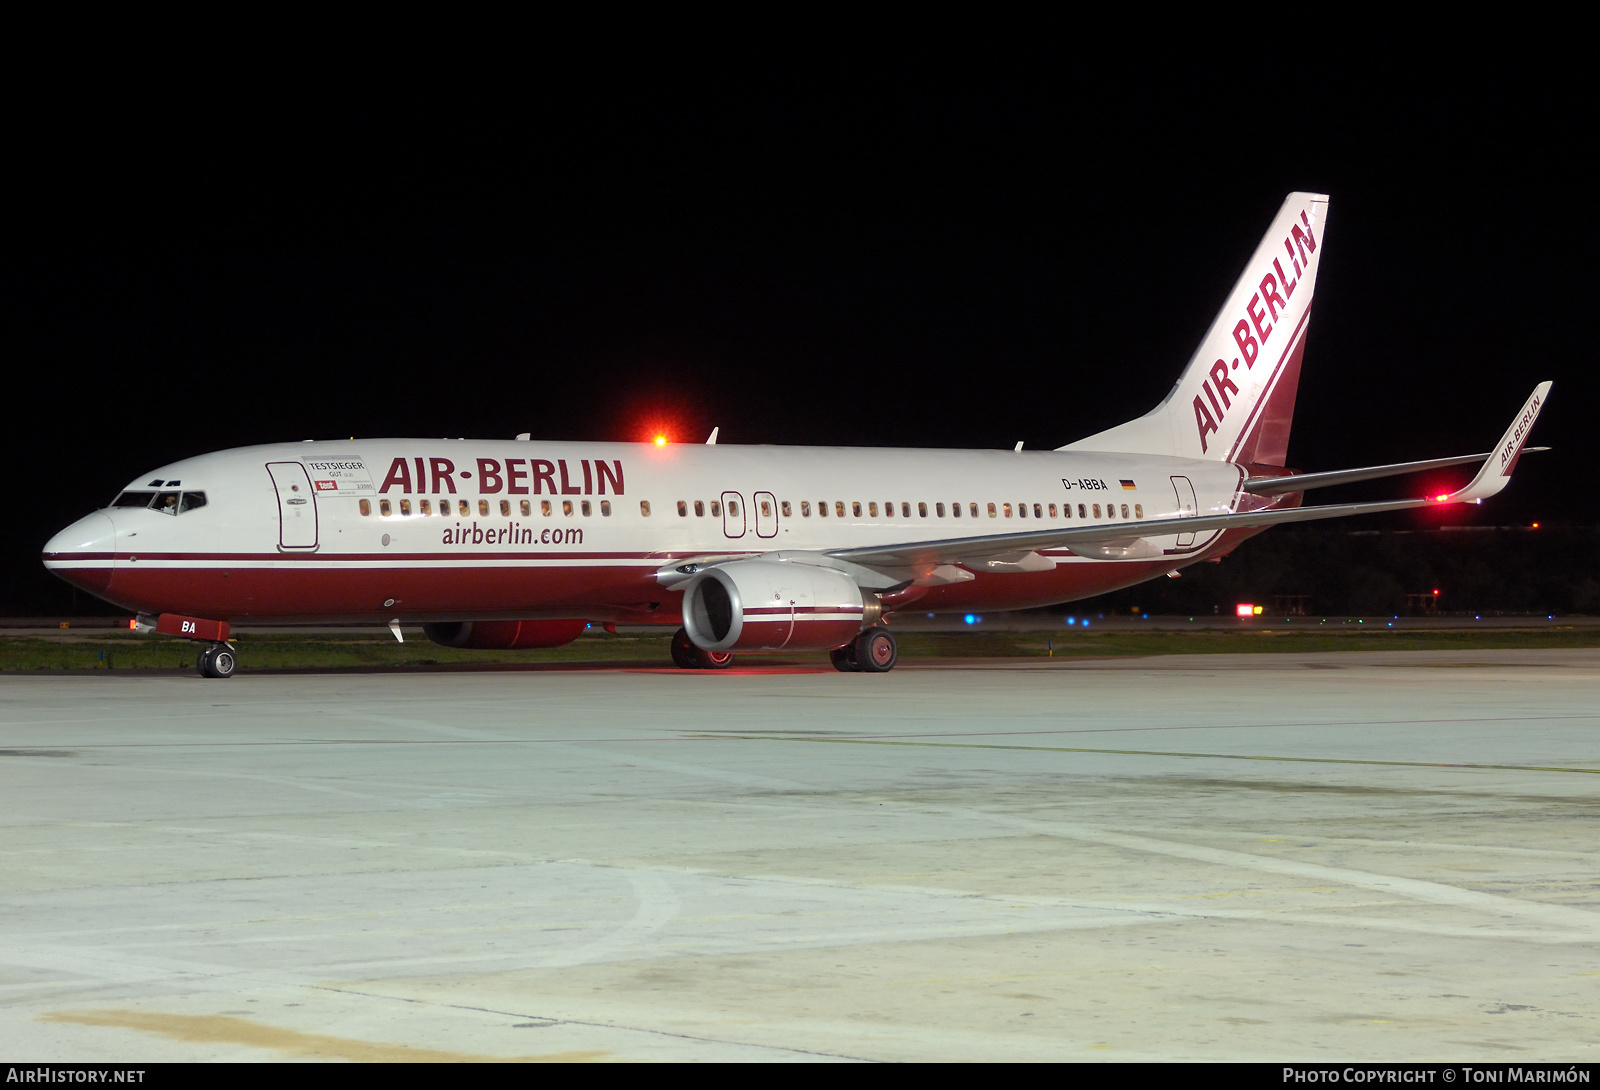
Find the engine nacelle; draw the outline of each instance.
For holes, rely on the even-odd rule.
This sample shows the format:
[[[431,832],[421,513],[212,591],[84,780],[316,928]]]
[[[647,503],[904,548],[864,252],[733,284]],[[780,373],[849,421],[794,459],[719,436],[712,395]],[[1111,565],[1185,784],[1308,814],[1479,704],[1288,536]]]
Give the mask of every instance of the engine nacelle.
[[[588,622],[578,620],[483,621],[428,623],[423,625],[425,636],[436,644],[460,648],[505,650],[559,647],[571,642],[585,630]]]
[[[854,581],[841,572],[805,563],[753,559],[730,562],[703,570],[686,586],[683,608],[685,628],[692,643],[706,651],[789,650],[830,650],[845,646],[867,625],[876,620],[880,608],[875,594],[865,596]]]

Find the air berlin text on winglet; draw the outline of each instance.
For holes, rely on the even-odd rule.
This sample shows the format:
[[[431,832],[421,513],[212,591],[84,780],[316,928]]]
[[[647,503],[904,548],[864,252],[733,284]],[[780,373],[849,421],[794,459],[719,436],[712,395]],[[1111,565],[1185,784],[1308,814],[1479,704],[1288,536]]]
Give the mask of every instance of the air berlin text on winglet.
[[[1304,229],[1295,225],[1283,244],[1294,275],[1286,275],[1280,258],[1273,258],[1274,273],[1266,273],[1245,308],[1249,320],[1241,319],[1233,327],[1233,336],[1247,369],[1251,368],[1274,330],[1280,308],[1286,311],[1303,270],[1307,255],[1316,252],[1316,243],[1308,215],[1301,212]],[[1202,387],[1209,409],[1198,394],[1192,401],[1203,454],[1208,450],[1208,434],[1219,431],[1219,424],[1241,391],[1229,377],[1230,363],[1218,358],[1211,366]],[[1241,361],[1238,356],[1231,361],[1231,369],[1237,370]]]
[[[574,479],[566,460],[508,458],[503,461],[477,457],[478,494],[539,495],[606,495],[608,483],[613,495],[624,495],[622,460],[580,459],[576,471],[581,473],[581,487]],[[404,493],[457,494],[456,477],[467,479],[473,475],[470,471],[457,471],[451,458],[395,457],[379,492],[386,495],[392,489]],[[560,475],[559,489],[555,478]]]

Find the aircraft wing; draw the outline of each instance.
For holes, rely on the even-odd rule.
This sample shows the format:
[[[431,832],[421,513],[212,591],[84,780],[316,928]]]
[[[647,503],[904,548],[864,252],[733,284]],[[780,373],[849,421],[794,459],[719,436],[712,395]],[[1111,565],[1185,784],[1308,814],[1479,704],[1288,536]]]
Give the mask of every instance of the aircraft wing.
[[[1551,386],[1549,381],[1539,384],[1469,485],[1448,495],[1366,503],[1286,508],[1267,508],[1255,511],[1050,528],[1008,534],[939,539],[888,546],[871,546],[827,551],[830,557],[871,567],[920,568],[995,557],[1021,557],[1041,549],[1065,549],[1108,557],[1142,558],[1162,555],[1153,548],[1136,548],[1144,539],[1205,530],[1260,527],[1464,502],[1478,503],[1504,489]]]
[[[1356,504],[1257,510],[1250,512],[1122,522],[1069,527],[1005,534],[942,539],[891,546],[876,546],[826,551],[828,556],[869,566],[916,567],[954,563],[962,560],[1024,554],[1044,549],[1071,549],[1074,545],[1115,547],[1143,539],[1205,530],[1256,527],[1405,509],[1446,502],[1438,499],[1423,498]]]

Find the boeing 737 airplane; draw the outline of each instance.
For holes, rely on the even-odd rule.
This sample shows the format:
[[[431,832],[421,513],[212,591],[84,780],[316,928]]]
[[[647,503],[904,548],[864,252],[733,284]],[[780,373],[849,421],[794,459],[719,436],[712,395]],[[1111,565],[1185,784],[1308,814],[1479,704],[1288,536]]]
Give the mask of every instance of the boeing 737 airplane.
[[[102,510],[76,521],[44,546],[45,567],[71,583],[138,614],[131,627],[199,641],[199,673],[227,678],[235,669],[230,623],[338,623],[421,624],[431,640],[460,648],[556,647],[577,637],[587,623],[679,625],[672,656],[684,668],[722,668],[740,651],[828,651],[839,670],[882,672],[894,667],[898,649],[885,621],[896,610],[958,611],[1033,608],[1102,594],[1224,555],[1267,526],[1439,504],[1478,503],[1504,489],[1551,386],[1541,382],[1492,452],[1332,472],[1300,473],[1286,468],[1287,445],[1326,222],[1328,197],[1298,192],[1288,197],[1178,382],[1158,407],[1129,423],[1049,451],[917,450],[473,440],[376,439],[255,446],[186,459],[143,473]],[[1369,503],[1301,507],[1306,490],[1482,461],[1473,481],[1451,494]]]

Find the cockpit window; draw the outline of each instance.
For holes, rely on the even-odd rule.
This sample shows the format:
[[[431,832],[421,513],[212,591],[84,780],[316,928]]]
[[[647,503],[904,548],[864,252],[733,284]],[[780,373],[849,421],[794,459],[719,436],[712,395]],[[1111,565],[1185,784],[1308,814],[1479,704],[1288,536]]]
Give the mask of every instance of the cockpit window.
[[[169,514],[176,515],[205,506],[207,502],[205,493],[168,491],[159,492],[132,490],[119,494],[110,506],[115,509],[132,508],[149,508]]]

